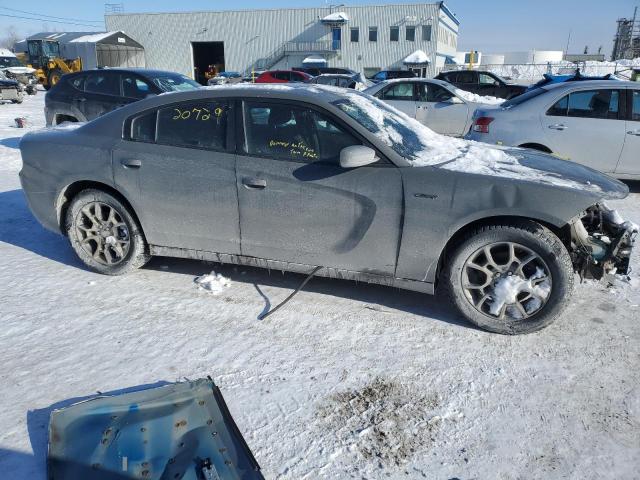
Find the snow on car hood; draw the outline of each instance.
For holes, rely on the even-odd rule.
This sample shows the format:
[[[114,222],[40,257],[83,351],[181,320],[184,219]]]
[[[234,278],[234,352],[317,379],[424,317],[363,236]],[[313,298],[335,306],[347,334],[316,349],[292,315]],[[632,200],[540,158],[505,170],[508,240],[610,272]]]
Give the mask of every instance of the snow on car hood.
[[[440,135],[434,132],[417,121],[376,98],[353,91],[342,92],[344,98],[331,102],[336,106],[353,118],[414,167],[435,167],[453,171],[533,182],[578,190],[607,198],[624,198],[629,190],[621,183],[590,168],[571,162],[558,159],[549,155],[518,148],[507,148]]]
[[[483,96],[454,87],[450,87],[457,96],[468,102],[485,104],[492,105],[497,105],[501,104],[507,100],[491,96]]]
[[[20,75],[27,74],[31,74],[37,71],[33,68],[27,67],[8,67],[8,68],[1,69],[6,72],[7,71],[13,74]]]

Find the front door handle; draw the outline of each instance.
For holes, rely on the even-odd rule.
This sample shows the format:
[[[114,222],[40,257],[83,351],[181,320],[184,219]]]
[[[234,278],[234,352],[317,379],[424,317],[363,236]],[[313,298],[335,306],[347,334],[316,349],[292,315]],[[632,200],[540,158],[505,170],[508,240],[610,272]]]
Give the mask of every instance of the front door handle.
[[[627,134],[631,135],[640,136],[640,130],[635,130],[637,131],[628,131]]]
[[[135,159],[121,159],[121,164],[124,168],[129,169],[139,169],[142,165],[142,164],[141,160]]]
[[[256,189],[261,190],[266,188],[266,180],[254,178],[243,178],[242,182],[245,188],[250,189]]]
[[[563,124],[555,124],[547,126],[549,129],[560,130],[560,131],[565,130],[568,128],[568,127]]]

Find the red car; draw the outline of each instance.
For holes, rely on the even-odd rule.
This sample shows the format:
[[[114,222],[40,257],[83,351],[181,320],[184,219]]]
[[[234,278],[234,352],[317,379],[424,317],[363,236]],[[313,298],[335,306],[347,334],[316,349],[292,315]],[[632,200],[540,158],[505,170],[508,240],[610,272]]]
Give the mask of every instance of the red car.
[[[277,70],[275,71],[267,71],[258,76],[255,81],[257,83],[278,83],[301,82],[307,82],[313,78],[312,76],[306,73],[302,72],[286,70]]]

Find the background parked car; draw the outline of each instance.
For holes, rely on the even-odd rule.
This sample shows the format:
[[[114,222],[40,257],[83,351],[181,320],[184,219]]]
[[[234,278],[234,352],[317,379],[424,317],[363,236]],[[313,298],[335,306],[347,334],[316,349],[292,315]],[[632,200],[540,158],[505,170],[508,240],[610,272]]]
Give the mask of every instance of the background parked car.
[[[390,104],[438,133],[457,136],[462,136],[469,130],[475,109],[486,105],[465,99],[461,94],[469,92],[462,92],[448,83],[440,80],[416,79],[391,80],[378,83],[363,91]]]
[[[200,84],[181,74],[165,71],[141,69],[98,69],[73,73],[63,76],[60,81],[47,92],[45,99],[45,113],[47,125],[55,125],[65,122],[83,122],[92,120],[99,116],[126,104],[134,102],[144,98],[166,92],[183,91],[201,88]]]
[[[301,82],[309,82],[313,77],[305,72],[286,70],[276,70],[274,71],[266,71],[256,78],[255,83],[278,83]]]
[[[353,70],[347,68],[337,67],[295,67],[291,69],[295,71],[300,71],[308,74],[314,76],[325,74],[342,74],[353,75],[357,73]]]
[[[598,80],[550,84],[531,91],[504,103],[500,107],[479,109],[475,112],[473,126],[467,138],[494,144],[527,147],[553,153],[562,158],[568,159],[614,175],[619,178],[640,179],[640,84],[633,82]]]
[[[375,83],[387,80],[402,78],[413,78],[417,76],[413,71],[409,70],[385,70],[377,72],[377,73],[368,79]]]
[[[0,100],[6,101],[10,101],[13,103],[22,103],[23,97],[22,88],[18,81],[8,78],[4,73],[0,71]]]
[[[231,84],[238,83],[243,81],[242,75],[239,72],[230,71],[226,72],[222,72],[214,77],[209,79],[207,83],[209,85],[214,85]]]
[[[496,75],[487,71],[463,70],[454,71],[440,72],[435,78],[448,82],[461,89],[483,96],[491,96],[500,98],[509,99],[521,94],[527,90],[527,86],[510,83]]]
[[[373,84],[360,74],[355,74],[323,74],[313,78],[310,83],[334,86],[359,90],[364,90]]]

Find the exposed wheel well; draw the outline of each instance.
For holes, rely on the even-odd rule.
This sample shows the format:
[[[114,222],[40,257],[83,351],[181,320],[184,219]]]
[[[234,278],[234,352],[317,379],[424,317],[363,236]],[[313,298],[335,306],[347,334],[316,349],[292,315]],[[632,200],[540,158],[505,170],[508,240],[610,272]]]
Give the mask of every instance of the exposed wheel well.
[[[568,250],[571,243],[570,227],[568,224],[559,228],[556,226],[540,220],[526,217],[514,216],[495,216],[480,219],[472,222],[462,227],[453,234],[446,244],[441,253],[438,263],[438,267],[436,277],[436,285],[442,268],[442,267],[447,260],[449,255],[460,243],[469,231],[474,230],[483,226],[499,224],[512,224],[518,221],[527,220],[535,222],[547,228],[558,237]]]
[[[552,153],[552,150],[545,146],[541,144],[535,143],[525,143],[518,146],[522,148],[527,148],[540,151],[547,153]]]
[[[114,188],[104,183],[93,181],[79,181],[69,185],[63,190],[58,198],[56,206],[58,214],[58,224],[63,235],[67,234],[65,227],[65,218],[70,204],[74,197],[84,190],[91,189],[101,190],[114,196],[128,208],[131,214],[137,220],[144,236],[144,230],[137,214],[128,200],[119,192]]]
[[[56,114],[54,118],[54,125],[59,125],[65,122],[69,122],[76,123],[78,122],[77,118],[74,117],[70,115],[60,114]]]

